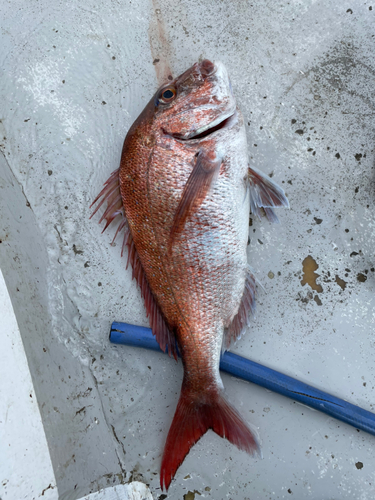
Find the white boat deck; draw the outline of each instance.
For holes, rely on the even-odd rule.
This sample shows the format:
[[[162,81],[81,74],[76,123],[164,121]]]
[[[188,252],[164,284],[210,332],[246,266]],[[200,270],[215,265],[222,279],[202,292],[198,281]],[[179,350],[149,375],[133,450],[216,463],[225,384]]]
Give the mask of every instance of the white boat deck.
[[[177,403],[183,368],[161,354],[109,344],[108,335],[112,320],[148,326],[140,294],[120,254],[120,244],[110,247],[114,229],[102,234],[97,217],[89,221],[89,206],[111,172],[118,167],[124,135],[155,90],[167,63],[176,76],[201,57],[223,60],[231,76],[232,87],[247,123],[251,164],[269,174],[285,189],[292,209],[279,212],[280,226],[251,220],[249,262],[266,291],[259,291],[257,316],[247,334],[237,343],[234,351],[374,412],[375,332],[375,267],[374,98],[375,78],[374,49],[375,3],[330,1],[234,2],[143,0],[119,2],[33,2],[19,1],[1,4],[0,163],[0,266],[12,304],[1,281],[0,426],[0,500],[106,498],[165,499],[158,483],[162,449]],[[253,459],[209,431],[189,453],[167,495],[171,499],[343,499],[373,500],[375,489],[375,437],[266,390],[224,375],[223,380],[230,399],[259,433],[264,460]]]

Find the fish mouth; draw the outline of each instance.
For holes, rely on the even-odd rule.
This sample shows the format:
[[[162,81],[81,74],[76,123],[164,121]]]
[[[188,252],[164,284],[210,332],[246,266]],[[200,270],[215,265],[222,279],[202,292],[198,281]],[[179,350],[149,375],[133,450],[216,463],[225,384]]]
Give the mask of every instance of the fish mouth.
[[[223,115],[206,125],[187,135],[180,134],[176,133],[172,134],[167,134],[178,140],[186,142],[186,141],[197,140],[205,138],[211,135],[220,130],[227,128],[233,117],[237,114],[236,110],[224,115]],[[166,131],[163,132],[166,133]]]

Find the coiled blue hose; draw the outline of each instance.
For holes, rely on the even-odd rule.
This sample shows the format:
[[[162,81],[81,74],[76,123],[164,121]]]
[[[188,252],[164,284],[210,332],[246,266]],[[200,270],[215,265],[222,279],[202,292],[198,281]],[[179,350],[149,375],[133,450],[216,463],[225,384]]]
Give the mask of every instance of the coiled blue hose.
[[[369,433],[375,435],[375,414],[347,402],[288,376],[230,352],[225,352],[221,359],[220,366],[221,370],[244,380],[254,383],[272,391],[281,394],[315,409]],[[161,352],[160,348],[150,329],[124,323],[113,322],[109,338],[112,343],[141,347]]]

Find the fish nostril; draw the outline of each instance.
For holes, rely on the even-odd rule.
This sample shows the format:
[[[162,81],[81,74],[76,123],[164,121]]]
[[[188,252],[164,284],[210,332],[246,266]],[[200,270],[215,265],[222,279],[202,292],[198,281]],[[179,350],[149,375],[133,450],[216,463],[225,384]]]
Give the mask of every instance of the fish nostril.
[[[205,78],[212,74],[213,73],[215,69],[215,65],[210,61],[207,59],[206,59],[202,61],[200,65],[200,70],[203,78]]]

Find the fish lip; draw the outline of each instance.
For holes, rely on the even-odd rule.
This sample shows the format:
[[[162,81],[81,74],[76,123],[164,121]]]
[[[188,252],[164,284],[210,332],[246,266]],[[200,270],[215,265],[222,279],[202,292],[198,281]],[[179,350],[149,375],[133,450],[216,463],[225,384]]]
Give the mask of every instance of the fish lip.
[[[218,131],[228,127],[230,119],[237,115],[237,110],[235,109],[229,112],[225,113],[205,126],[201,127],[195,131],[187,135],[173,134],[168,133],[164,130],[162,131],[166,134],[171,136],[175,139],[184,142],[196,140],[204,137],[197,137],[204,135],[205,138],[214,134]],[[213,128],[212,132],[209,131]]]

